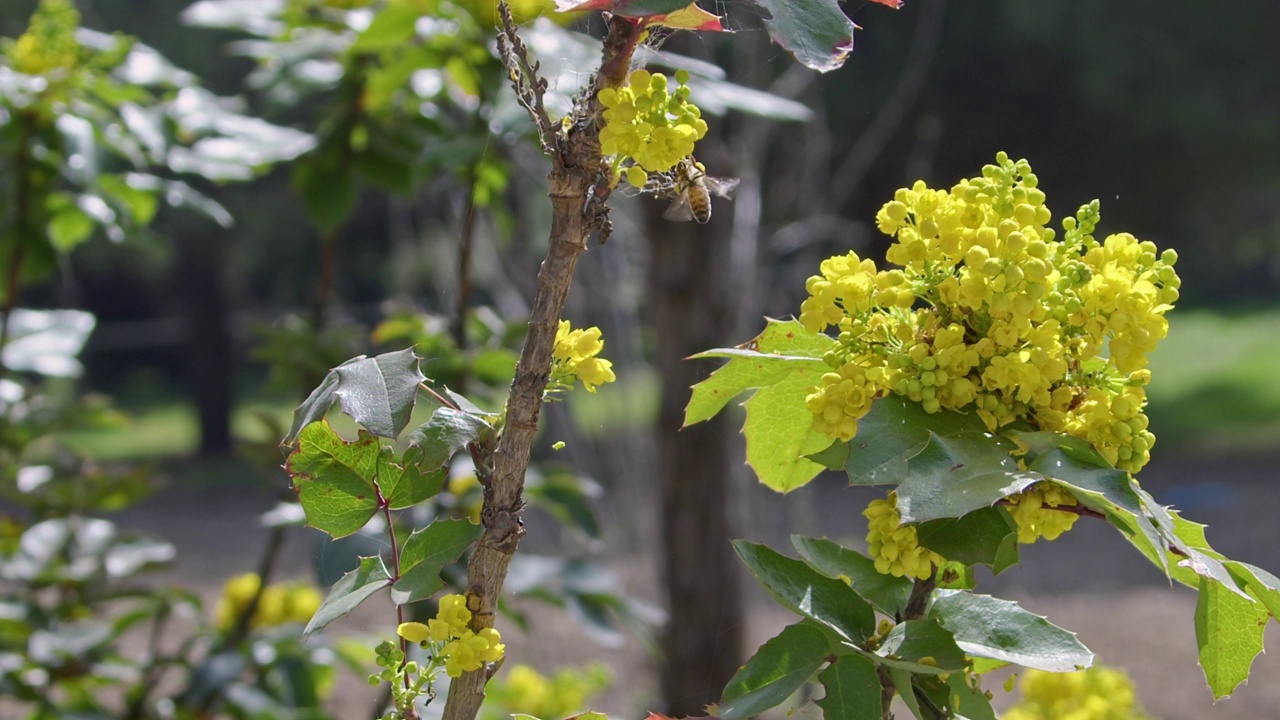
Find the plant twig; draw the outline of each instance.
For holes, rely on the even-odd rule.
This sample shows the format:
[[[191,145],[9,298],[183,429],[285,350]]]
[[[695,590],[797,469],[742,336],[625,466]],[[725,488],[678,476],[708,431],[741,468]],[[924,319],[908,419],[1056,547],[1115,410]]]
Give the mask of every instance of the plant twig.
[[[599,108],[596,83],[578,102],[573,121],[561,131],[550,119],[541,100],[547,83],[537,76],[537,63],[530,61],[505,2],[498,4],[503,26],[498,43],[517,95],[537,126],[544,150],[553,160],[548,182],[553,213],[548,253],[540,268],[530,321],[505,410],[505,421],[492,458],[492,477],[484,484],[483,533],[469,560],[466,596],[473,632],[492,627],[509,564],[524,533],[522,521],[524,479],[551,365],[555,335],[577,261],[586,250],[591,233],[607,228],[608,169],[601,157],[595,115]],[[483,668],[463,674],[451,683],[443,720],[474,720],[483,700],[487,671]],[[629,58],[617,58],[618,47],[634,50],[634,43],[618,42],[615,32],[635,33],[630,22],[610,22],[610,37],[605,40],[602,65],[629,65]]]
[[[3,350],[9,339],[12,316],[19,299],[21,275],[25,249],[32,223],[30,208],[32,191],[31,172],[30,166],[32,161],[31,138],[35,131],[36,118],[32,110],[20,112],[21,129],[17,144],[17,152],[14,160],[15,188],[14,231],[10,237],[13,245],[8,263],[4,289],[5,293],[3,306],[0,310],[0,378],[6,373],[3,357]]]

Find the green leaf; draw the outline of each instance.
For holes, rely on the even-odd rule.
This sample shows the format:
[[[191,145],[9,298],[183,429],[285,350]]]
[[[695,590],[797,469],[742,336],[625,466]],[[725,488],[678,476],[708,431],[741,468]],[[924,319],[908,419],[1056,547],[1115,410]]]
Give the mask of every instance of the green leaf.
[[[51,243],[61,252],[69,252],[91,235],[95,226],[94,220],[90,217],[75,204],[66,204],[51,214],[47,228]]]
[[[1030,613],[1013,602],[957,590],[938,590],[928,614],[952,632],[959,647],[969,655],[1003,661],[1052,672],[1069,672],[1092,665],[1093,654],[1077,640],[1075,634],[1052,625],[1043,617]]]
[[[900,614],[909,601],[913,585],[911,580],[877,572],[873,560],[860,553],[829,540],[791,535],[792,543],[805,563],[822,574],[835,579],[846,579],[857,594],[881,612],[891,617]]]
[[[465,550],[480,537],[484,530],[482,526],[474,525],[465,519],[436,520],[425,528],[413,532],[402,547],[400,561],[401,576],[392,588],[391,595],[393,602],[400,605],[425,599],[445,585],[439,576],[444,567],[458,559]]]
[[[104,191],[125,205],[134,223],[140,226],[145,226],[149,224],[155,215],[159,202],[154,191],[147,189],[141,183],[131,184],[127,178],[116,175],[103,175],[98,179]]]
[[[748,413],[743,430],[746,441],[746,459],[764,485],[776,491],[785,493],[800,487],[812,480],[824,468],[804,456],[820,450],[831,442],[828,437],[812,429],[813,418],[804,401],[805,396],[811,392],[827,366],[811,361],[815,365],[808,369],[797,369],[775,384],[758,390],[744,405]]]
[[[801,63],[812,69],[825,72],[839,68],[846,60],[853,47],[854,24],[844,13],[836,0],[752,0],[768,13],[769,17],[763,20],[772,39],[786,49]]]
[[[778,635],[764,643],[733,677],[725,688],[717,713],[720,720],[743,720],[778,706],[806,683],[829,658],[831,650],[826,633],[806,620],[787,627]]]
[[[951,709],[968,720],[998,720],[996,715],[985,692],[978,688],[970,687],[966,681],[966,677],[964,673],[951,674],[947,681]]]
[[[382,354],[372,358],[358,358],[347,362],[334,369],[338,376],[338,384],[335,393],[344,411],[374,435],[395,439],[408,423],[417,397],[418,387],[425,379],[419,368],[419,359],[411,347],[400,351]]]
[[[968,661],[953,635],[934,618],[919,620],[910,620],[897,624],[885,637],[872,659],[880,664],[907,670],[914,673],[937,675],[962,670]]]
[[[343,576],[332,588],[304,630],[304,638],[314,632],[321,629],[340,617],[346,615],[379,590],[391,584],[391,579],[380,557],[365,557],[360,559],[359,567]]]
[[[447,468],[438,468],[424,474],[416,461],[419,452],[412,448],[405,452],[405,467],[402,468],[391,462],[389,450],[381,454],[378,465],[377,484],[390,509],[401,509],[413,506],[435,496],[442,488],[448,474]]]
[[[435,410],[430,420],[410,433],[409,440],[411,447],[421,448],[422,455],[419,466],[425,470],[431,470],[442,467],[449,462],[453,455],[468,444],[476,441],[492,428],[482,416],[467,411],[444,407]]]
[[[933,715],[925,716],[922,711],[919,702],[915,694],[912,681],[913,677],[912,673],[907,670],[896,667],[889,667],[889,674],[899,695],[917,720],[931,720]]]
[[[969,565],[976,564],[995,565],[1002,549],[1011,535],[1016,542],[1017,527],[1008,512],[999,507],[986,507],[957,518],[945,518],[922,523],[916,528],[919,545],[941,554],[944,558]]]
[[[1224,564],[1240,586],[1252,596],[1262,602],[1271,614],[1280,621],[1280,578],[1262,569],[1249,564],[1236,561],[1228,561]]]
[[[924,449],[910,461],[910,474],[897,488],[897,506],[903,522],[919,522],[941,518],[957,518],[979,509],[992,507],[999,500],[1015,493],[1040,480],[1040,476],[1019,470],[1016,462],[1009,454],[1013,447],[1009,441],[987,434],[967,433],[944,438],[933,433]]]
[[[858,434],[850,443],[845,469],[852,485],[876,485],[901,483],[909,473],[907,463],[924,449],[929,441],[931,433],[944,437],[948,437],[967,432],[978,433],[985,432],[985,426],[975,414],[964,415],[947,411],[931,414],[926,413],[920,404],[895,394],[874,401],[871,411],[858,422]]]
[[[356,185],[352,172],[322,156],[295,164],[292,183],[302,196],[308,216],[321,233],[328,234],[340,228],[350,214],[356,200]]]
[[[424,13],[412,2],[390,2],[374,17],[369,24],[357,37],[350,49],[351,52],[364,53],[395,48],[405,43],[416,35],[415,22]]]
[[[821,471],[821,466],[805,457],[830,445],[830,439],[812,430],[812,417],[804,401],[829,367],[820,358],[836,342],[826,335],[811,333],[796,321],[772,321],[756,339],[736,348],[712,350],[693,356],[697,358],[728,357],[730,362],[695,387],[686,411],[685,426],[703,421],[717,414],[731,399],[748,390],[757,390],[745,404],[747,418],[743,430],[747,447],[747,459],[764,485],[780,492],[787,492],[805,484]]]
[[[356,532],[373,516],[379,505],[374,481],[380,453],[378,441],[364,432],[356,442],[349,443],[343,440],[325,420],[307,425],[299,435],[296,449],[289,455],[285,468],[291,476],[309,524],[337,538]]]
[[[844,470],[850,453],[850,444],[846,442],[836,441],[824,450],[806,457],[830,470]]]
[[[282,444],[287,445],[293,444],[301,431],[312,423],[322,420],[336,401],[336,391],[339,377],[331,370],[324,379],[293,412],[293,421],[289,434],[283,439]]]
[[[704,421],[718,414],[729,401],[747,390],[770,386],[797,369],[792,365],[798,363],[803,367],[813,367],[806,362],[820,359],[836,342],[828,336],[809,332],[797,321],[781,321],[770,319],[766,329],[754,339],[735,348],[711,350],[692,356],[692,359],[715,358],[729,358],[730,362],[716,371],[706,380],[694,386],[689,404],[686,409],[684,426]],[[823,373],[829,368],[822,362]]]
[[[410,349],[382,354],[370,359],[362,355],[347,361],[330,371],[322,382],[293,412],[294,418],[289,435],[284,438],[283,444],[292,444],[303,427],[324,417],[336,401],[341,403],[343,411],[375,435],[395,439],[407,424],[417,399],[418,386],[425,379],[418,367],[419,358]]]
[[[1088,507],[1102,511],[1117,507],[1131,514],[1140,515],[1142,506],[1128,473],[1114,468],[1085,440],[1060,433],[1011,431],[1006,434],[1029,448],[1026,458],[1027,469],[1041,474],[1072,490],[1079,500]]]
[[[763,545],[738,540],[733,543],[734,549],[752,574],[777,601],[791,611],[813,620],[833,630],[844,639],[856,643],[861,643],[874,632],[876,624],[874,610],[845,583],[823,576],[800,561],[786,557]]]
[[[842,657],[821,673],[818,678],[825,691],[824,697],[816,701],[823,710],[823,720],[879,720],[882,716],[879,676],[873,663],[865,658],[855,655]]]
[[[1201,577],[1195,616],[1195,626],[1200,662],[1208,684],[1216,701],[1228,696],[1242,683],[1247,680],[1253,659],[1263,650],[1264,630],[1271,617],[1265,606],[1251,599],[1243,598],[1206,577]]]

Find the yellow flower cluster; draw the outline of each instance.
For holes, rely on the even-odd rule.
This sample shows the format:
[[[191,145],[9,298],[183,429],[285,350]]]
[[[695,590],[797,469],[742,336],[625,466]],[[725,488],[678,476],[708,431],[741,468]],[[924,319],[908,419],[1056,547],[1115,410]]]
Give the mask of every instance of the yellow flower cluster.
[[[624,161],[630,159],[634,164],[629,168],[626,176],[629,183],[636,187],[644,187],[648,173],[669,171],[685,158],[693,154],[695,143],[707,134],[707,126],[698,107],[689,101],[688,72],[681,70],[675,74],[677,85],[674,91],[669,90],[668,77],[641,69],[631,72],[627,84],[618,88],[604,88],[598,93],[603,108],[604,125],[599,134],[602,155],[614,157],[614,171],[618,171]]]
[[[590,698],[607,687],[612,679],[607,668],[599,664],[578,668],[570,667],[562,668],[551,677],[544,676],[532,667],[520,664],[508,669],[486,687],[486,702],[482,710],[482,720],[503,720],[516,713],[537,718],[564,718],[583,711]]]
[[[1017,525],[1019,542],[1026,544],[1034,543],[1041,538],[1052,541],[1070,529],[1080,517],[1075,513],[1052,509],[1061,506],[1075,506],[1078,500],[1066,489],[1051,483],[1039,483],[1018,494],[1009,497],[1009,510]]]
[[[964,180],[949,190],[934,190],[921,182],[902,190],[876,214],[877,227],[896,238],[886,257],[900,269],[878,270],[875,263],[852,252],[823,261],[820,274],[809,278],[799,320],[813,333],[834,325],[839,329],[839,348],[825,358],[833,369],[807,399],[816,431],[847,441],[874,398],[892,392],[921,403],[925,411],[975,412],[992,431],[1017,420],[1089,440],[1114,466],[1134,473],[1146,464],[1154,440],[1144,415],[1147,355],[1167,333],[1166,313],[1178,297],[1177,254],[1170,249],[1158,256],[1154,245],[1127,234],[1112,235],[1100,243],[1091,235],[1099,216],[1097,201],[1064,222],[1062,237],[1046,226],[1052,217],[1028,163],[1003,154],[978,177]]]
[[[498,661],[504,654],[505,646],[501,641],[500,633],[495,629],[489,627],[474,633],[469,627],[472,616],[463,595],[452,594],[441,597],[436,618],[429,620],[427,624],[416,622],[401,623],[396,632],[410,642],[431,644],[434,658],[445,660],[446,675],[458,678],[463,672],[477,670],[485,663]]]
[[[579,379],[588,391],[594,393],[597,386],[616,381],[611,362],[598,356],[604,347],[599,327],[573,330],[568,320],[561,320],[554,343],[551,386],[569,386]]]
[[[1019,685],[1024,700],[1001,715],[1004,720],[1146,720],[1147,716],[1137,702],[1133,684],[1122,671],[1108,667],[1095,666],[1087,670],[1069,673],[1053,673],[1036,670],[1025,670]]]
[[[886,499],[874,499],[862,513],[868,520],[869,531],[866,539],[868,543],[868,554],[873,560],[878,573],[922,579],[928,578],[933,573],[933,566],[942,564],[945,560],[942,556],[918,545],[917,528],[913,525],[902,525],[900,515],[896,507],[896,493],[891,492]]]
[[[290,623],[308,623],[324,599],[316,588],[296,582],[295,584],[273,584],[263,588],[250,623],[251,628],[270,627]],[[222,594],[215,607],[215,623],[221,630],[229,630],[235,625],[261,587],[261,578],[254,572],[230,578],[224,585]]]
[[[42,74],[61,69],[65,70],[75,67],[82,47],[75,38],[75,31],[80,22],[80,15],[71,0],[42,0],[31,18],[29,28],[7,50],[14,69],[28,75]]]

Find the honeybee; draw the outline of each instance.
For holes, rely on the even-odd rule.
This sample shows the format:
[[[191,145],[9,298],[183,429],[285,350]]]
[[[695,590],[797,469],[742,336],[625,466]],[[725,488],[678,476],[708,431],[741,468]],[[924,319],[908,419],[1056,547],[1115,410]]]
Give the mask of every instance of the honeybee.
[[[682,221],[696,220],[700,224],[708,223],[711,215],[711,196],[715,195],[730,199],[739,182],[738,178],[720,178],[707,176],[703,167],[690,156],[683,159],[674,169],[672,175],[672,191],[675,197],[663,215],[667,220]]]

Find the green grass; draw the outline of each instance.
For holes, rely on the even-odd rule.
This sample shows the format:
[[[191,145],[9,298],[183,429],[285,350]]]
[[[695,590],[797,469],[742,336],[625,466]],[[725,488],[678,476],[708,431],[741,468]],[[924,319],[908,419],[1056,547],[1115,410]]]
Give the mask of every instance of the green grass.
[[[1221,452],[1258,452],[1280,449],[1280,308],[1242,313],[1199,311],[1171,313],[1169,336],[1152,355],[1149,415],[1158,443],[1156,452],[1177,450]]]

